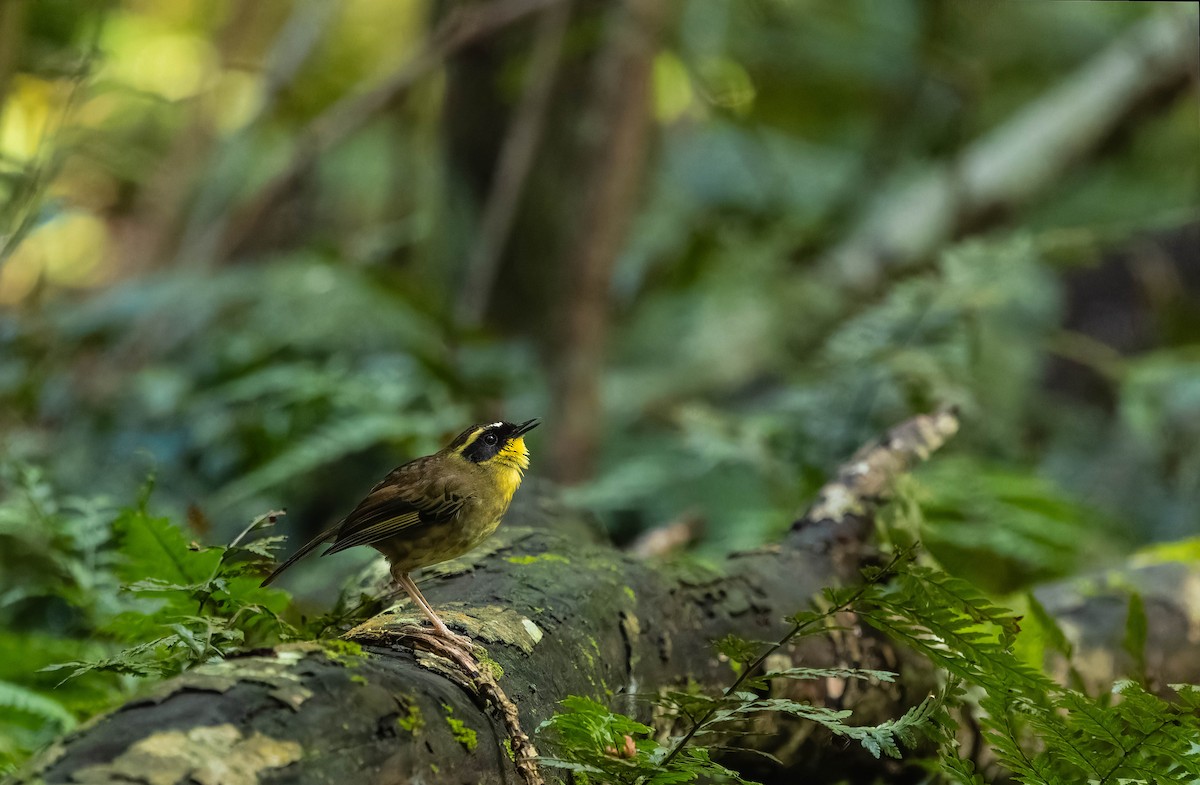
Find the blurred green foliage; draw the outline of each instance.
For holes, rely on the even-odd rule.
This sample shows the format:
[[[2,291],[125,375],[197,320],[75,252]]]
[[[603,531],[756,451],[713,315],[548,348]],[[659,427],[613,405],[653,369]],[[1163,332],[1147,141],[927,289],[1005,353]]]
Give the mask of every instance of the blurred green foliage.
[[[0,769],[7,768],[61,732],[133,693],[139,677],[172,675],[196,663],[240,649],[268,645],[304,634],[281,616],[291,600],[287,592],[259,587],[259,581],[284,537],[260,535],[275,521],[275,513],[255,519],[228,547],[205,547],[187,540],[186,533],[168,519],[149,512],[149,485],[134,506],[114,510],[103,499],[62,496],[37,469],[5,462],[0,468],[5,491],[0,507],[0,709]]]
[[[555,397],[552,368],[565,349],[549,305],[560,308],[561,256],[545,250],[562,230],[580,171],[560,165],[600,38],[596,7],[583,3],[567,35],[555,103],[486,321],[466,327],[452,317],[491,179],[495,138],[522,99],[530,47],[526,29],[500,31],[475,54],[496,67],[482,86],[470,83],[469,56],[430,73],[346,135],[271,199],[269,185],[328,122],[327,110],[377,87],[418,53],[442,9],[416,0],[110,3],[19,0],[1,5],[0,100],[0,453],[0,646],[23,657],[0,656],[0,703],[20,717],[0,740],[9,761],[130,689],[127,675],[95,670],[52,691],[61,674],[34,672],[47,664],[112,658],[121,636],[93,637],[134,605],[157,630],[176,623],[173,668],[200,652],[282,634],[279,595],[208,596],[257,608],[256,624],[198,637],[184,613],[203,577],[120,572],[132,525],[158,531],[176,552],[189,539],[224,543],[261,511],[286,506],[294,534],[324,527],[400,460],[430,451],[472,419],[547,414]],[[691,0],[679,4],[652,64],[655,154],[610,286],[612,323],[601,388],[603,437],[595,479],[568,492],[607,521],[619,540],[688,514],[705,520],[702,556],[769,542],[855,447],[911,413],[955,403],[965,425],[945,457],[909,479],[891,515],[954,573],[1000,593],[1101,564],[1131,546],[1196,534],[1200,494],[1200,292],[1193,248],[1200,167],[1194,84],[1139,110],[1098,153],[1011,216],[862,290],[835,283],[816,260],[853,227],[861,205],[957,155],[1165,4]],[[193,529],[174,535],[134,500],[150,471],[157,475],[156,509]],[[151,577],[171,583],[152,610],[117,587]],[[552,422],[532,436],[534,473],[553,433]],[[299,578],[301,589],[329,585],[326,563]],[[485,92],[484,121],[464,113],[478,93]],[[471,138],[475,124],[490,128],[486,144]]]
[[[972,421],[960,450],[1063,485],[1062,492],[1135,520],[1135,539],[1186,532],[1182,512],[1195,496],[1195,440],[1153,418],[1191,419],[1194,331],[1163,351],[1151,384],[1141,358],[1128,358],[1112,388],[1120,419],[1105,401],[1059,399],[1042,381],[1062,341],[1064,274],[1055,265],[1068,229],[1090,265],[1131,231],[1195,205],[1194,95],[1157,115],[1022,216],[1037,233],[970,242],[868,294],[834,287],[804,262],[846,227],[852,203],[993,127],[1154,8],[992,5],[977,13],[957,3],[875,3],[866,0],[829,9],[782,3],[684,3],[653,70],[662,148],[614,281],[617,322],[603,390],[606,433],[599,475],[577,498],[636,530],[697,509],[708,519],[711,550],[752,545],[779,528],[837,460],[883,426],[938,403],[957,402]],[[58,22],[50,2],[32,2],[6,110],[12,180],[38,173],[41,190],[12,191],[9,204],[36,205],[41,216],[4,268],[0,387],[7,454],[48,466],[65,486],[129,496],[153,467],[166,510],[231,520],[286,503],[296,520],[328,519],[401,456],[426,452],[472,417],[546,408],[544,316],[506,327],[507,335],[461,330],[448,315],[461,267],[443,254],[472,231],[476,211],[437,138],[441,100],[436,78],[329,152],[295,198],[298,216],[268,224],[235,266],[212,259],[212,234],[231,224],[286,158],[308,121],[351,90],[369,88],[402,62],[429,24],[425,5],[357,0],[338,12],[285,2],[252,10],[200,3],[101,8]],[[50,135],[23,135],[36,166],[22,166],[14,129],[37,114]],[[520,54],[511,54],[497,87],[508,102],[519,100]],[[161,170],[185,152],[189,161],[160,198]],[[390,19],[396,36],[387,42],[370,32],[370,20]],[[1137,457],[1123,484],[1103,475]],[[522,297],[502,281],[498,300]]]
[[[4,495],[0,510],[0,710],[0,770],[13,763],[83,718],[107,707],[121,692],[121,680],[111,675],[59,685],[62,676],[43,672],[39,669],[64,661],[102,656],[105,648],[91,638],[92,633],[121,607],[112,553],[101,549],[112,537],[111,522],[116,512],[100,499],[58,496],[39,470],[2,464]]]

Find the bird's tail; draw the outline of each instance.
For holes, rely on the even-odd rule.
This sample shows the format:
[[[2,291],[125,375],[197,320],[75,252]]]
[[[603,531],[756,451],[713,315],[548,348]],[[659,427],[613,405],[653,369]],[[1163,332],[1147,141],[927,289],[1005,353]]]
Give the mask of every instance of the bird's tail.
[[[262,587],[268,586],[284,571],[319,545],[334,537],[341,523],[339,523],[319,534],[303,546],[295,553],[283,562],[264,579],[260,585]]]

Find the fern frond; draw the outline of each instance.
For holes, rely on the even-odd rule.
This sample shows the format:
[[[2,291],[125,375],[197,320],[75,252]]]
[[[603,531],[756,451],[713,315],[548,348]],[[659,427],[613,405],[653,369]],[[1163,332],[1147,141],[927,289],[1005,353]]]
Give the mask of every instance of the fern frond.
[[[890,591],[877,598],[874,606],[860,610],[861,617],[871,625],[899,639],[929,658],[946,671],[972,683],[1017,687],[1029,700],[1044,700],[1058,688],[1051,679],[1011,655],[1011,645],[1017,631],[1017,621],[1010,611],[995,605],[965,581],[915,565],[900,576]]]
[[[0,707],[8,711],[18,712],[54,725],[61,731],[68,731],[76,725],[76,720],[73,714],[57,701],[43,694],[11,682],[0,681]]]

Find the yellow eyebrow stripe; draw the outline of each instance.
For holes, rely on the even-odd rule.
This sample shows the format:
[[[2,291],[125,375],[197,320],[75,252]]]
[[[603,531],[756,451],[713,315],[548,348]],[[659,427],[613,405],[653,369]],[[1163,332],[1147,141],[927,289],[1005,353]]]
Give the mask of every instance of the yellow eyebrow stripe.
[[[474,443],[474,442],[485,429],[486,428],[482,426],[474,429],[468,437],[463,442],[459,447],[454,450],[454,453],[461,454]]]

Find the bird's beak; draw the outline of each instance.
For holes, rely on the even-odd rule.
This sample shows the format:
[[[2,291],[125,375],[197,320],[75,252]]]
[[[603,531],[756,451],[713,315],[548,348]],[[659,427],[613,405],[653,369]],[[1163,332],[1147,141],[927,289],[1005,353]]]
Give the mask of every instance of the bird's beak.
[[[524,435],[538,426],[540,422],[536,417],[519,425],[513,435],[515,437]]]

